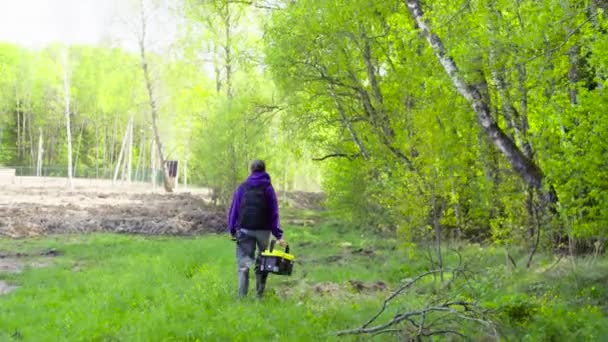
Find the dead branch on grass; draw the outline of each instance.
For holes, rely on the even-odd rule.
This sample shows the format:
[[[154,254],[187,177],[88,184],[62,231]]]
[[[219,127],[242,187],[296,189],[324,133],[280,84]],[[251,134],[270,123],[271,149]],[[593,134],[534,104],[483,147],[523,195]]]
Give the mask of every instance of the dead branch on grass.
[[[452,273],[451,283],[458,277],[463,278],[468,285],[468,281],[465,269],[459,268],[454,269],[437,269],[428,271],[411,279],[401,286],[384,300],[381,308],[367,321],[361,327],[339,331],[335,335],[340,336],[362,334],[370,334],[374,335],[390,333],[401,333],[406,332],[405,327],[399,328],[395,327],[400,323],[407,322],[415,329],[410,331],[413,338],[427,337],[435,335],[454,335],[464,338],[463,332],[456,330],[463,321],[475,322],[483,326],[498,340],[498,334],[493,322],[485,316],[485,311],[473,302],[461,300],[452,300],[436,301],[421,309],[398,313],[387,322],[372,325],[386,310],[391,302],[425,278],[440,273]]]

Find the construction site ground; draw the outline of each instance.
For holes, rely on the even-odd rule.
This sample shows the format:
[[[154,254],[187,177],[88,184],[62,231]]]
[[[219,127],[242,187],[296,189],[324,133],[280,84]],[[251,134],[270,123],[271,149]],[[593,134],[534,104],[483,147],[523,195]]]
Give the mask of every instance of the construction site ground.
[[[62,178],[26,177],[12,177],[0,180],[0,236],[16,238],[32,237],[51,234],[105,232],[153,235],[196,235],[204,233],[218,233],[226,230],[226,207],[212,204],[209,189],[178,187],[174,193],[165,193],[161,186],[152,187],[150,183],[132,183],[120,182],[114,183],[108,180],[74,179],[72,190],[67,187],[67,180]],[[318,209],[321,199],[320,195],[300,192],[279,193],[282,204],[287,207],[302,209]]]

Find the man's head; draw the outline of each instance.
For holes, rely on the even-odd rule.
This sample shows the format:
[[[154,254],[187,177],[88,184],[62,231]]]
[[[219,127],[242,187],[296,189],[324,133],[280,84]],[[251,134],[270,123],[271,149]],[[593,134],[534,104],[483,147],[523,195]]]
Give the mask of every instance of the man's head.
[[[266,169],[265,164],[262,160],[254,160],[251,164],[250,169],[252,173],[255,172],[265,172]]]

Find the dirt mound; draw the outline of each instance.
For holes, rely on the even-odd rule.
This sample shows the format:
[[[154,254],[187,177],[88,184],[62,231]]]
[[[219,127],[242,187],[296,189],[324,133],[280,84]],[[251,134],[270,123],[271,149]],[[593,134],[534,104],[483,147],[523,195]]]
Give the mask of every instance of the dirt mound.
[[[368,283],[358,280],[349,280],[349,283],[353,289],[357,292],[361,293],[362,292],[380,292],[385,291],[388,289],[388,285],[382,281],[377,281]]]
[[[110,232],[155,235],[192,235],[210,232],[220,232],[225,230],[225,210],[206,203],[202,197],[186,193],[171,194],[151,193],[136,193],[52,192],[36,189],[35,193],[16,195],[8,204],[0,203],[0,236],[21,237],[66,233]]]
[[[321,295],[336,296],[342,292],[344,291],[343,287],[339,284],[331,282],[321,282],[323,283],[318,283],[312,286],[312,290],[317,294]]]

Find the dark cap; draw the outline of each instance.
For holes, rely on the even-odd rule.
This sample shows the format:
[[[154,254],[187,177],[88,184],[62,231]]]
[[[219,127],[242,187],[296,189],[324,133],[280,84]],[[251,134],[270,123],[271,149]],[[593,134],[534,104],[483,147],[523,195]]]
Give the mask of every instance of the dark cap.
[[[261,160],[255,160],[251,163],[251,167],[250,165],[251,172],[263,172],[266,170],[265,163]]]

